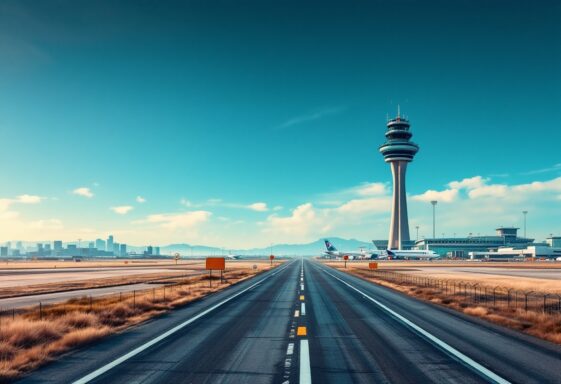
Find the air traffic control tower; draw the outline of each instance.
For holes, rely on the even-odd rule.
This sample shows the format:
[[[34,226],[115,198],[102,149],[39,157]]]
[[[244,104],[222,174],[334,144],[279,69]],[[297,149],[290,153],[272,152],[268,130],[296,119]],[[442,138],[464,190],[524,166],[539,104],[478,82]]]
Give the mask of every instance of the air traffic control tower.
[[[419,149],[418,145],[410,141],[412,134],[410,131],[410,125],[408,120],[400,116],[399,107],[398,108],[398,114],[396,118],[387,121],[386,142],[378,148],[384,158],[385,162],[390,164],[393,177],[393,190],[392,209],[388,243],[388,249],[402,249],[402,245],[410,241],[406,196],[405,179],[407,164],[412,161],[415,155]]]

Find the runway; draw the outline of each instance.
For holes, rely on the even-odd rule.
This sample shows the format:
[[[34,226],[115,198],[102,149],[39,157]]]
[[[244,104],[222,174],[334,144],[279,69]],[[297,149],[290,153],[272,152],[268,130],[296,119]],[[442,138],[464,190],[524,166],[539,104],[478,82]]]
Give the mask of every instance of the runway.
[[[297,259],[190,305],[106,339],[94,345],[66,355],[22,379],[22,383],[338,383],[454,383],[509,382],[540,383],[561,382],[561,347],[442,308],[425,303],[308,260]]]

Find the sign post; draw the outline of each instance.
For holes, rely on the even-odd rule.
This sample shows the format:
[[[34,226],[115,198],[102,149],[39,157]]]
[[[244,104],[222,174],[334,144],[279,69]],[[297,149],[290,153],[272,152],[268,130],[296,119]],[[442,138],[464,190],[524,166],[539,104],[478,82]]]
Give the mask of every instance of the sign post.
[[[270,265],[272,266],[273,265],[273,261],[275,257],[275,256],[271,254],[269,257],[270,261]]]
[[[208,257],[210,258],[206,258],[206,269],[209,270],[209,287],[212,287],[212,271],[215,270],[220,270],[221,272],[221,283],[222,281],[222,273],[225,269],[225,258],[223,257]]]
[[[370,270],[372,270],[372,275],[374,275],[374,270],[378,269],[378,263],[376,262],[370,262],[368,265]]]
[[[343,257],[344,261],[344,267],[346,270],[347,261],[349,258],[349,256],[348,255],[344,255]]]
[[[178,263],[179,258],[180,260],[180,255],[179,253],[175,253],[174,256],[176,266]]]

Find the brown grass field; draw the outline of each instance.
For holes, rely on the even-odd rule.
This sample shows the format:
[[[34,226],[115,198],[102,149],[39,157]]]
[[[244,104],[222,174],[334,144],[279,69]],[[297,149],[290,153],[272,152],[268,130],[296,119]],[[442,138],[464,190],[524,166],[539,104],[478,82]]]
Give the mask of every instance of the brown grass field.
[[[205,260],[180,260],[177,265],[169,260],[112,260],[114,261],[70,262],[61,262],[68,263],[62,269],[78,268],[78,267],[110,269],[117,267],[129,269],[136,274],[127,275],[125,270],[122,275],[102,278],[91,276],[87,277],[87,273],[75,272],[76,276],[85,276],[79,280],[62,278],[54,283],[48,283],[0,287],[0,299],[18,296],[41,294],[77,290],[118,286],[150,282],[172,280],[178,278],[205,273]],[[10,268],[15,270],[36,269],[45,270],[45,274],[54,267],[51,261],[30,261],[13,263]],[[269,264],[268,260],[227,260],[226,264],[227,268],[251,268],[254,264],[259,266]],[[135,267],[146,267],[153,266],[157,268],[170,268],[164,272],[139,274]],[[0,264],[1,270],[4,264]],[[68,274],[73,275],[69,270]]]
[[[326,261],[324,264],[367,280],[379,285],[385,286],[401,292],[432,303],[454,309],[472,316],[476,316],[491,322],[511,328],[554,343],[561,344],[561,315],[559,311],[551,312],[544,311],[541,306],[531,306],[525,309],[522,305],[507,306],[503,303],[495,303],[490,297],[480,296],[478,300],[474,301],[471,295],[466,295],[446,289],[439,285],[429,286],[413,281],[398,282],[394,279],[385,277],[383,273],[376,273],[368,269],[368,263],[347,263],[346,270],[342,261]],[[490,293],[485,288],[491,290],[498,285],[496,279],[489,281],[486,276],[477,280],[478,276],[462,276],[461,280],[454,279],[457,275],[446,275],[439,274],[431,276],[451,284],[469,281],[473,284],[478,283],[479,292]],[[535,279],[516,276],[503,276],[500,284],[517,290],[530,290],[537,291],[534,286]],[[411,268],[405,267],[404,263],[399,263],[400,268],[395,268],[395,263],[383,263],[380,270],[392,271],[411,276]],[[561,292],[561,281],[557,280],[552,282],[548,293],[552,294],[553,303],[556,303],[557,297],[553,292]],[[423,272],[424,277],[431,277],[430,273]],[[538,291],[531,295],[539,294]],[[542,303],[540,298],[537,303]],[[426,267],[426,263],[422,266]]]
[[[271,268],[268,261],[237,261],[228,265],[224,275],[225,281],[221,285],[218,273],[213,274],[212,289],[207,274],[186,278],[180,278],[161,288],[122,295],[114,295],[93,299],[86,297],[44,307],[40,312],[36,307],[15,316],[0,317],[0,383],[11,382],[26,372],[30,371],[64,353],[97,340],[109,334],[117,332],[212,293],[221,290]],[[276,261],[275,266],[281,265],[283,261]]]

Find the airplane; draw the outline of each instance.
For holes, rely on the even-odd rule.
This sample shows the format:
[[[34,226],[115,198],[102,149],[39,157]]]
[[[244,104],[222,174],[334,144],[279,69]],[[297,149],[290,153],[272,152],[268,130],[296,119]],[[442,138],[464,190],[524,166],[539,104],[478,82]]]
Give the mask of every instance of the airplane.
[[[377,259],[398,260],[407,260],[411,259],[426,260],[430,260],[441,257],[439,254],[431,250],[396,250],[386,249]],[[377,250],[376,246],[373,241],[375,250]]]
[[[327,249],[324,253],[324,255],[341,258],[347,255],[350,260],[361,259],[375,259],[380,252],[365,251],[361,248],[361,252],[350,252],[338,251],[331,243],[327,238],[324,241]]]
[[[233,255],[229,253],[230,254],[226,255],[227,258],[233,260],[237,260],[241,259],[242,255]]]

